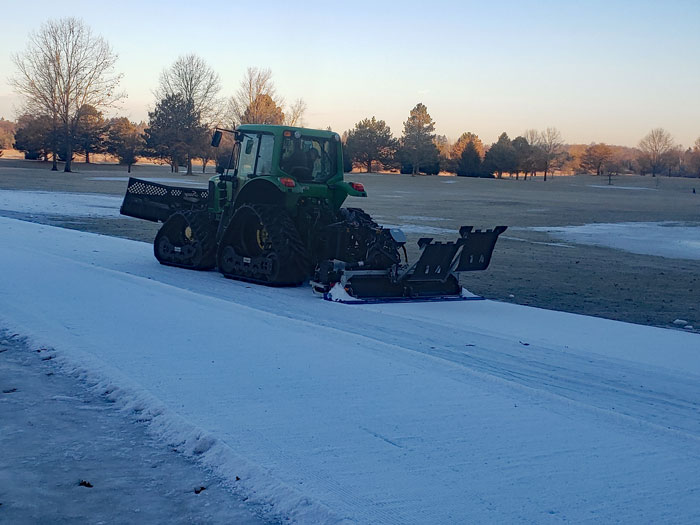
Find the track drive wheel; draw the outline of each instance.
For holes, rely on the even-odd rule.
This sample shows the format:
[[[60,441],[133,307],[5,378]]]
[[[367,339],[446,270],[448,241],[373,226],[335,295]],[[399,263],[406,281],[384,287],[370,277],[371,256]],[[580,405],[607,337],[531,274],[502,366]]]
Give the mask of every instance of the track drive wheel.
[[[291,218],[284,208],[272,205],[244,204],[236,210],[220,241],[217,256],[217,264],[220,271],[227,277],[266,283],[273,285],[299,285],[310,275],[309,257]]]
[[[211,220],[206,212],[183,211],[175,213],[166,221],[157,233],[154,243],[154,253],[156,258],[161,264],[181,267],[198,270],[208,270],[215,267],[216,259],[216,224]]]

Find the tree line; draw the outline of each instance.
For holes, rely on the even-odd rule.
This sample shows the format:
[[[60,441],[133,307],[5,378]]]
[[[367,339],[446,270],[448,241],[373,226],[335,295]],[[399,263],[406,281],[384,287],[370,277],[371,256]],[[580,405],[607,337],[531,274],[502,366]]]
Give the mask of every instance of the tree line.
[[[662,128],[655,129],[639,141],[638,148],[629,148],[598,143],[587,145],[566,145],[557,129],[551,127],[541,131],[531,129],[512,139],[504,131],[492,145],[485,146],[477,134],[466,131],[454,142],[434,133],[435,124],[424,105],[420,103],[412,109],[406,122],[401,137],[395,138],[386,122],[373,116],[362,120],[343,135],[347,171],[357,168],[370,172],[376,170],[398,170],[402,173],[417,173],[434,174],[446,172],[469,177],[502,177],[504,173],[523,179],[541,172],[545,179],[555,171],[613,176],[621,173],[662,174],[681,176],[700,176],[700,137],[691,148],[684,149],[675,144],[670,134]]]
[[[227,99],[220,97],[221,85],[219,76],[202,58],[192,54],[180,57],[160,74],[154,109],[148,113],[148,122],[135,123],[124,117],[105,119],[104,112],[115,107],[125,95],[117,90],[122,76],[115,73],[116,54],[102,37],[96,35],[78,18],[66,18],[45,23],[37,32],[32,33],[25,51],[13,56],[16,72],[11,82],[24,104],[23,111],[12,130],[14,148],[25,152],[25,157],[53,161],[52,169],[57,170],[58,161],[64,161],[64,171],[70,172],[75,153],[83,155],[88,164],[92,153],[110,153],[130,169],[139,157],[148,157],[169,163],[174,172],[186,165],[188,174],[192,173],[192,159],[201,159],[204,171],[211,160],[216,161],[220,170],[224,159],[215,159],[215,151],[209,144],[212,129],[217,126],[234,127],[241,124],[254,123],[302,125],[306,103],[301,98],[289,105],[278,95],[269,69],[249,67],[235,95]],[[0,133],[0,153],[8,138]]]
[[[302,125],[306,106],[302,98],[289,105],[278,93],[270,69],[248,68],[236,92],[227,99],[220,96],[221,84],[218,74],[200,57],[193,54],[182,56],[162,72],[155,93],[155,107],[148,114],[148,122],[135,123],[125,117],[105,118],[104,112],[113,108],[125,95],[117,90],[122,76],[113,72],[117,58],[108,43],[78,19],[67,18],[45,23],[37,32],[31,34],[26,50],[13,58],[17,71],[11,82],[24,101],[24,111],[15,124],[0,118],[0,152],[10,146],[25,152],[26,158],[52,160],[52,169],[56,170],[58,161],[65,161],[64,170],[70,171],[74,154],[84,155],[87,164],[94,153],[110,153],[130,170],[139,157],[147,157],[168,163],[176,173],[182,165],[191,173],[193,160],[199,158],[204,172],[211,161],[222,171],[229,159],[225,149],[211,149],[209,139],[214,126],[232,127],[249,123]],[[502,177],[504,173],[523,179],[541,172],[545,179],[555,171],[583,172],[612,175],[628,172],[675,175],[700,175],[700,137],[691,148],[681,149],[665,129],[657,128],[642,138],[635,149],[603,144],[566,145],[559,130],[552,127],[540,131],[531,129],[512,139],[505,131],[491,145],[485,145],[476,133],[466,131],[453,142],[435,132],[435,123],[424,104],[418,103],[409,113],[400,137],[395,138],[386,122],[373,116],[360,121],[342,137],[346,170],[394,170],[414,175],[448,172],[471,177]]]

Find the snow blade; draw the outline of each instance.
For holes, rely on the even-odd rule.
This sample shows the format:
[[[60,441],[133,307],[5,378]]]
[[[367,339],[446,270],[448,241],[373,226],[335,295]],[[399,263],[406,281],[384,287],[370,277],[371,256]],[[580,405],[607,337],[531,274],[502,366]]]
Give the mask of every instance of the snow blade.
[[[460,238],[455,242],[439,242],[429,238],[422,238],[417,242],[421,250],[421,255],[417,262],[410,266],[398,267],[394,265],[387,269],[365,269],[362,264],[347,264],[340,261],[328,261],[326,265],[321,267],[321,282],[331,285],[324,297],[329,300],[344,302],[368,301],[373,302],[390,302],[408,300],[441,300],[470,299],[474,297],[466,297],[459,283],[459,273],[463,271],[481,271],[488,267],[498,236],[506,230],[506,226],[499,226],[491,230],[475,230],[470,226],[463,226],[460,230]],[[338,286],[344,291],[347,297],[340,293]]]
[[[191,211],[205,210],[207,206],[209,191],[205,189],[169,186],[153,182],[130,177],[123,203],[119,212],[124,215],[156,222],[164,222],[177,211],[193,210]]]

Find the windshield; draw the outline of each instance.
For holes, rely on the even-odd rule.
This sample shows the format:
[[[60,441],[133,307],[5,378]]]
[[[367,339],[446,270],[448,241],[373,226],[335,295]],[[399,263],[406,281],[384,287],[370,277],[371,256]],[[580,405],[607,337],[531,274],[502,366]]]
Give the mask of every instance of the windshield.
[[[285,137],[283,141],[280,168],[287,173],[301,181],[316,182],[325,182],[337,173],[337,142],[331,139],[303,136],[299,138],[293,137]]]

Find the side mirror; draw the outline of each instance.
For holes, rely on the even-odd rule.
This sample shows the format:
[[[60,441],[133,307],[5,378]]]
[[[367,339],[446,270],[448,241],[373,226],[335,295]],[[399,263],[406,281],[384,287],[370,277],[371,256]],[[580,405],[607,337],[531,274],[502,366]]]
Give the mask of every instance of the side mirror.
[[[253,140],[248,140],[246,141],[245,154],[249,155],[252,151],[253,147]]]
[[[213,135],[212,137],[211,144],[212,147],[219,147],[222,137],[222,132],[218,130],[216,130]]]

